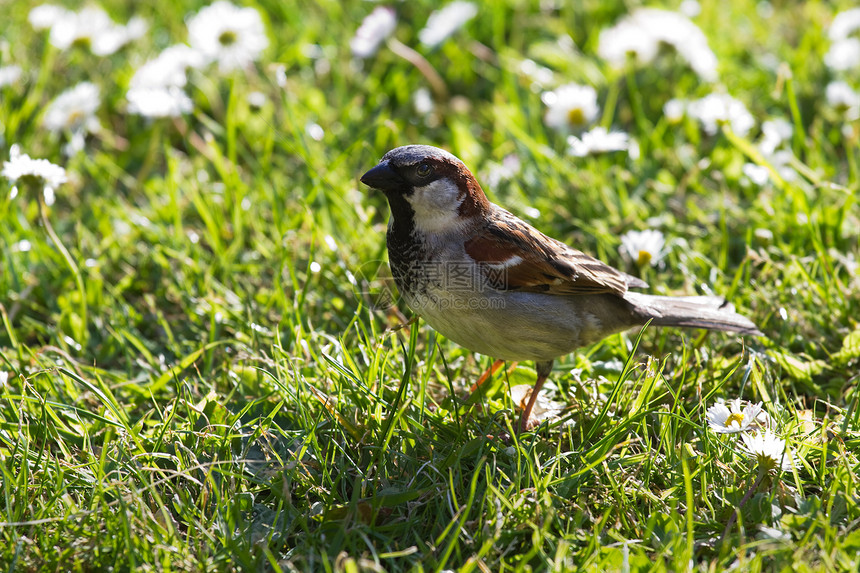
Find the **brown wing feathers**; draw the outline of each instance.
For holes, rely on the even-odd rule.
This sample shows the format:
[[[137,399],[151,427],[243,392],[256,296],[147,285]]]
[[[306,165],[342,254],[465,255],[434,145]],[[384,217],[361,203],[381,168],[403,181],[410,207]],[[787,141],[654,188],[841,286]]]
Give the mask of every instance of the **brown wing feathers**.
[[[517,290],[562,295],[609,293],[623,295],[627,290],[628,283],[625,274],[602,262],[543,234],[502,209],[494,209],[486,227],[465,243],[466,253],[481,265],[494,287],[504,290]]]

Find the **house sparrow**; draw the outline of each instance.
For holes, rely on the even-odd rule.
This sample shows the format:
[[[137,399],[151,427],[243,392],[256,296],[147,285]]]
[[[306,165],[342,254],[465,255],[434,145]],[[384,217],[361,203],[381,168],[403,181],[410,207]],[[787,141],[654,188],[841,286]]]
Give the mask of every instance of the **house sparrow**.
[[[387,234],[390,267],[396,284],[407,305],[439,333],[473,351],[504,361],[535,361],[537,380],[520,420],[521,429],[529,429],[532,408],[556,358],[617,332],[647,324],[696,328],[761,335],[755,324],[735,311],[723,298],[702,296],[669,297],[630,292],[628,288],[645,288],[648,284],[544,234],[488,200],[478,182],[461,160],[440,148],[410,144],[387,152],[377,166],[363,174],[360,182],[385,194],[391,211]]]

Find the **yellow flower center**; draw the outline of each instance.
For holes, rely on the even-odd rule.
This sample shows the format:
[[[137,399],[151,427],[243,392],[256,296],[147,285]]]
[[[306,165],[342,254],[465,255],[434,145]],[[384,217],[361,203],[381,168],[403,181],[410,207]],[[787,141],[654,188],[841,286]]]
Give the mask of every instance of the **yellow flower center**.
[[[220,35],[218,39],[219,43],[223,46],[228,46],[234,44],[237,40],[237,35],[234,31],[230,30],[226,30]]]
[[[83,49],[90,49],[92,44],[92,39],[87,36],[77,37],[72,43],[72,46],[77,47]]]
[[[636,262],[638,266],[643,267],[648,265],[651,261],[653,257],[651,252],[644,250],[640,250],[638,253],[638,257]]]
[[[742,413],[735,412],[730,415],[726,420],[725,427],[730,428],[734,425],[738,427],[742,427],[744,416]]]
[[[584,112],[582,108],[577,107],[572,109],[568,113],[568,122],[573,126],[580,126],[585,124],[586,120]]]
[[[80,110],[73,110],[69,115],[66,123],[68,128],[76,125],[82,122],[84,118],[84,113]]]
[[[767,455],[759,452],[756,456],[758,465],[761,470],[766,471],[771,471],[777,468],[777,461],[769,455]]]

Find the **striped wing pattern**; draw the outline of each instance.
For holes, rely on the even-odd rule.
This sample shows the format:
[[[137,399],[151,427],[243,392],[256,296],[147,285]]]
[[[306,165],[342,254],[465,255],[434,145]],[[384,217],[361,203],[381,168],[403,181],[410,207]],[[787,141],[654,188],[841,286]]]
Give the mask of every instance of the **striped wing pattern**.
[[[488,224],[464,244],[466,253],[480,265],[493,287],[502,290],[518,290],[526,292],[540,292],[556,295],[578,295],[608,293],[620,296],[627,292],[629,280],[642,282],[586,254],[547,236],[505,210],[496,207],[488,218]]]

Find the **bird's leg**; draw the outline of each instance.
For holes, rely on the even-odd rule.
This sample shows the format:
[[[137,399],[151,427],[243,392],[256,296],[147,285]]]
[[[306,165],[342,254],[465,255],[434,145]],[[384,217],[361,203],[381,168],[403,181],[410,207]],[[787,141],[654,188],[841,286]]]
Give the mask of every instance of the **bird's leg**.
[[[540,390],[551,372],[554,361],[547,361],[545,362],[536,362],[537,379],[531,394],[527,405],[521,414],[520,423],[520,431],[527,431],[533,427],[530,420],[532,410],[537,400]]]
[[[504,360],[495,360],[493,364],[488,368],[470,388],[470,392],[474,392],[489,378],[494,375],[501,367],[504,363]]]

